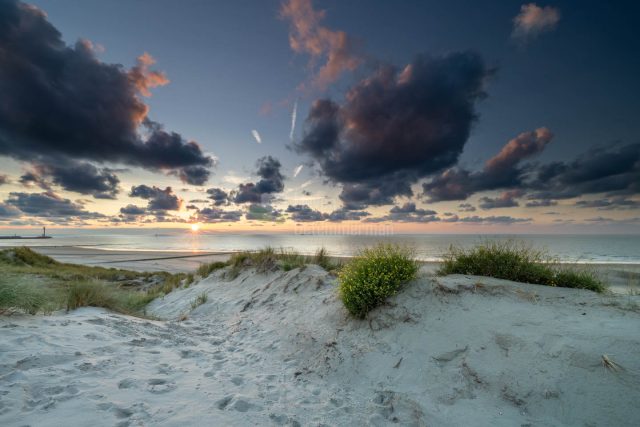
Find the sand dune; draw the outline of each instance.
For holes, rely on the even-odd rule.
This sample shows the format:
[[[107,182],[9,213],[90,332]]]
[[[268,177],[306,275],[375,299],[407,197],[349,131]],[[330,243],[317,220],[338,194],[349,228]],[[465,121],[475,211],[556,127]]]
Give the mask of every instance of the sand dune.
[[[362,322],[348,317],[336,295],[335,279],[319,267],[310,266],[305,269],[261,274],[247,269],[232,281],[224,269],[188,288],[179,290],[151,303],[149,313],[165,320],[147,320],[118,315],[99,309],[84,309],[47,316],[14,316],[0,319],[0,424],[41,426],[232,425],[527,425],[634,426],[640,421],[640,335],[640,313],[632,309],[639,297],[599,295],[586,291],[535,286],[478,277],[454,276],[437,278],[423,271],[420,278]],[[602,356],[606,354],[622,368],[618,371],[603,367]],[[192,304],[204,293],[208,301],[194,308]]]

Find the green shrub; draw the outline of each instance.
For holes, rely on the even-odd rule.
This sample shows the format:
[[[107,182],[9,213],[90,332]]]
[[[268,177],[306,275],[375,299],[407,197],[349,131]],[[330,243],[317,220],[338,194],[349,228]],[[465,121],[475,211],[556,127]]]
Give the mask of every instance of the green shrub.
[[[340,296],[347,310],[355,317],[364,318],[369,311],[382,303],[390,296],[396,293],[403,284],[415,278],[418,268],[418,264],[412,257],[411,250],[392,245],[383,244],[363,250],[359,255],[344,266],[338,275]]]
[[[545,251],[535,249],[523,243],[512,241],[486,242],[469,249],[450,247],[449,252],[445,255],[443,263],[438,271],[440,275],[453,274],[460,274],[484,276],[520,282],[562,287],[578,288],[601,292],[605,290],[605,286],[597,277],[595,273],[583,270],[564,268],[558,268],[554,261]]]

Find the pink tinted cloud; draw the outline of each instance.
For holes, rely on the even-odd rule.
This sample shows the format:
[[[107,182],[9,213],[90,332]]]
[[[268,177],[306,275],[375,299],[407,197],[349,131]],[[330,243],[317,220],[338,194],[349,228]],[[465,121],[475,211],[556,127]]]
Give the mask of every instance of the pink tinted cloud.
[[[325,16],[325,11],[313,9],[311,0],[287,0],[282,4],[280,12],[281,17],[290,21],[289,45],[297,53],[302,53],[310,55],[310,66],[315,69],[319,62],[322,62],[313,75],[312,86],[318,89],[323,89],[337,80],[346,71],[353,71],[360,65],[361,59],[354,51],[353,40],[343,31],[335,31],[322,26],[321,22]]]
[[[512,37],[521,41],[525,41],[536,37],[543,33],[548,32],[556,28],[561,16],[559,9],[551,6],[539,7],[534,3],[530,3],[521,6],[520,12],[513,20],[514,24],[514,28],[512,33]]]

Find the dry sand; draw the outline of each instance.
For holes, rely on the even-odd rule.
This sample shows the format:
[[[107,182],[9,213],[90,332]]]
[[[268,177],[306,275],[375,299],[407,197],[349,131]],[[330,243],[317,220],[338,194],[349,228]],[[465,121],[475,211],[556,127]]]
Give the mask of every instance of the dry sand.
[[[148,321],[89,308],[47,316],[14,316],[0,319],[0,425],[7,426],[134,426],[257,425],[558,426],[636,426],[640,424],[640,319],[638,296],[599,295],[586,291],[536,286],[478,277],[459,276],[435,277],[423,268],[420,277],[363,322],[349,318],[337,297],[335,279],[319,267],[310,266],[305,269],[261,274],[247,270],[231,281],[224,269],[186,289],[181,289],[151,303],[149,313],[167,320]],[[603,354],[620,365],[618,371],[603,367]],[[192,302],[205,293],[208,301],[193,309]]]

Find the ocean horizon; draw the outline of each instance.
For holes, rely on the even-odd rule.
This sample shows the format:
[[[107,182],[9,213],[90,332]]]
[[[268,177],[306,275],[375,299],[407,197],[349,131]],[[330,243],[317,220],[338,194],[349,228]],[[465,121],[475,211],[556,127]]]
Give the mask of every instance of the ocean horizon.
[[[450,246],[469,247],[487,240],[505,241],[515,240],[545,251],[562,263],[626,264],[640,264],[640,235],[602,235],[570,234],[562,235],[532,234],[401,234],[397,233],[367,234],[291,233],[229,233],[209,231],[192,232],[184,229],[160,229],[106,228],[102,229],[51,229],[46,233],[53,238],[45,240],[0,240],[0,247],[21,246],[72,246],[98,248],[106,250],[181,252],[230,252],[261,249],[267,246],[292,250],[305,254],[311,254],[323,247],[333,256],[353,256],[362,248],[383,242],[408,246],[414,249],[417,258],[423,261],[440,261]],[[18,235],[27,236],[39,234],[34,231],[22,229],[2,229],[0,235]]]

